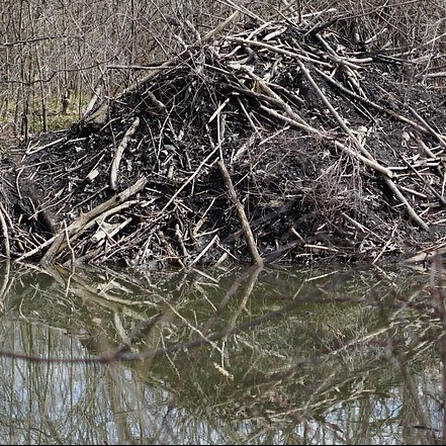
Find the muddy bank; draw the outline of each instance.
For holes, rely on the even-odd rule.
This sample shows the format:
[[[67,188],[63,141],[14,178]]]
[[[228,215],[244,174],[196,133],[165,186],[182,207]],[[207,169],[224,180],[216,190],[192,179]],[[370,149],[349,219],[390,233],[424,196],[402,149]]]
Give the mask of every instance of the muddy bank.
[[[446,181],[444,165],[446,140],[442,133],[445,125],[444,100],[416,80],[413,65],[371,45],[358,45],[330,28],[329,23],[310,18],[300,23],[292,16],[274,23],[252,23],[241,30],[233,19],[176,58],[150,70],[141,82],[115,98],[96,104],[83,120],[65,131],[44,135],[12,150],[2,160],[1,224],[4,256],[47,263],[69,261],[155,267],[171,264],[189,266],[227,261],[250,262],[259,257],[266,262],[305,262],[335,258],[344,261],[378,261],[393,258],[408,258],[443,245],[446,217],[443,195]]]

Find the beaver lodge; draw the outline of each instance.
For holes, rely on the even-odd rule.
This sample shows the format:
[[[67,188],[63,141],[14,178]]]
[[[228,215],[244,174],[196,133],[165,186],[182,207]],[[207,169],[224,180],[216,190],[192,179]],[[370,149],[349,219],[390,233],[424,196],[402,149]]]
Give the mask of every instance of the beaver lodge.
[[[136,86],[93,106],[80,122],[63,132],[45,134],[9,151],[2,159],[0,217],[3,255],[20,261],[108,263],[116,265],[155,267],[170,265],[190,266],[228,261],[245,262],[307,262],[322,258],[344,261],[380,261],[391,258],[422,260],[446,243],[445,160],[446,138],[441,134],[445,124],[444,103],[439,95],[433,95],[404,59],[372,47],[373,43],[357,45],[315,14],[300,22],[291,15],[280,21],[236,27],[236,14],[174,59],[152,68]]]

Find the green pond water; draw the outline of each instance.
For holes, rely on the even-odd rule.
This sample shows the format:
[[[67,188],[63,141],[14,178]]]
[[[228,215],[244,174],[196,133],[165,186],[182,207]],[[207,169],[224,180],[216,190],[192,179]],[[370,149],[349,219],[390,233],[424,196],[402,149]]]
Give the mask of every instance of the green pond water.
[[[91,269],[45,269],[5,264],[0,273],[0,443],[19,444],[444,444],[446,433],[445,405],[446,392],[446,321],[444,275],[440,267],[416,270],[401,267],[350,269],[343,266],[326,269],[225,269],[178,271],[160,273],[137,271],[130,273]]]

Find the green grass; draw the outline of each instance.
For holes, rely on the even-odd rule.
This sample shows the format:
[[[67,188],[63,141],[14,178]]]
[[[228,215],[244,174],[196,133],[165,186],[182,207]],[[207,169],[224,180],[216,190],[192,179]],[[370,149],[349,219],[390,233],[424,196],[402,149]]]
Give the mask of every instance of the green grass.
[[[74,97],[66,114],[62,114],[62,105],[59,98],[53,98],[47,99],[46,105],[47,109],[47,128],[49,132],[61,130],[68,128],[74,123],[77,122],[88,104],[87,96],[81,103],[81,112],[79,115],[79,99]],[[19,135],[21,127],[21,110],[17,122],[14,122],[15,110],[16,103],[11,103],[3,113],[0,119],[0,127],[3,138],[12,138]],[[43,132],[42,105],[39,99],[29,103],[29,132],[32,134],[38,134]]]
[[[79,120],[88,103],[87,99],[81,102],[81,114],[79,114],[79,101],[77,97],[74,97],[66,114],[62,114],[62,105],[60,99],[52,99],[47,101],[47,122],[48,132],[66,129]],[[42,112],[40,102],[33,105],[31,116],[30,131],[33,133],[39,133],[43,131]]]

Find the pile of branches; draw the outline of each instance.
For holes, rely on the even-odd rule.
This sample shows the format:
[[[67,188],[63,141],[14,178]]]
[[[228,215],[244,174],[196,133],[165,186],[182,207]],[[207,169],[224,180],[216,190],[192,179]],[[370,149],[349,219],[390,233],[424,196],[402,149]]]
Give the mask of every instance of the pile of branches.
[[[66,131],[43,135],[9,152],[1,163],[2,191],[0,211],[4,256],[46,262],[85,262],[154,267],[173,263],[185,266],[220,263],[226,259],[245,262],[302,261],[323,257],[351,260],[372,260],[430,251],[443,244],[446,218],[444,192],[446,177],[443,161],[446,139],[440,132],[445,122],[441,101],[421,85],[410,83],[406,62],[367,46],[364,42],[359,45],[331,29],[332,23],[315,14],[302,19],[291,14],[279,21],[237,25],[237,13],[175,58],[149,70],[141,81],[114,98],[90,106],[83,119]],[[230,26],[234,32],[222,35]]]

